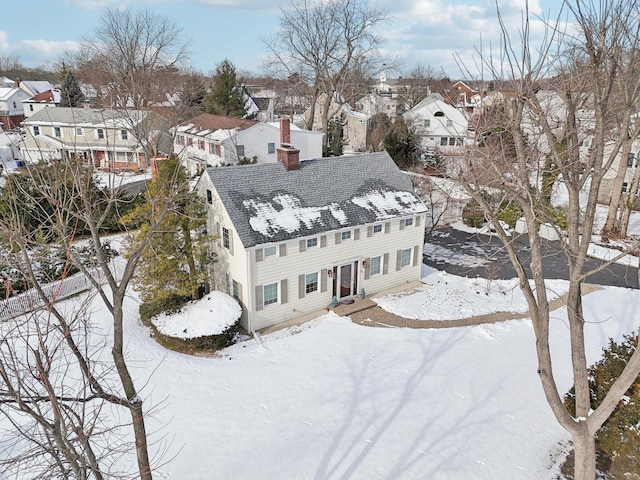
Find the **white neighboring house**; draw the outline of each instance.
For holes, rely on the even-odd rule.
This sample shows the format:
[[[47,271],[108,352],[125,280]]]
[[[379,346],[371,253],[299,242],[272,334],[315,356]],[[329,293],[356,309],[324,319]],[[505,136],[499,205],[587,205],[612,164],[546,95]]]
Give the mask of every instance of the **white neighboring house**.
[[[209,230],[217,233],[216,249],[218,261],[213,265],[211,278],[214,289],[227,291],[243,305],[242,325],[249,331],[257,330],[289,320],[307,318],[330,305],[333,299],[342,300],[363,294],[368,295],[419,280],[421,267],[426,207],[416,195],[408,178],[396,165],[386,152],[323,158],[299,161],[297,149],[283,146],[278,149],[280,162],[271,164],[234,166],[206,169],[196,186],[208,208]]]
[[[441,95],[435,93],[428,96],[410,110],[403,115],[404,119],[412,124],[417,130],[421,136],[421,146],[424,152],[429,154],[440,153],[446,155],[455,155],[461,153],[464,146],[472,143],[472,139],[469,135],[468,128],[468,119],[465,113],[445,101]]]
[[[426,221],[425,226],[431,228],[448,225],[452,223],[462,221],[462,217],[464,208],[473,199],[461,184],[451,179],[411,172],[405,172],[413,184],[414,189],[425,205],[427,209]]]
[[[59,89],[52,89],[47,91],[39,93],[29,98],[22,101],[25,118],[28,118],[36,112],[44,108],[55,107],[59,105],[61,101],[61,94]]]
[[[313,158],[322,156],[322,133],[303,130],[291,124],[287,118],[275,123],[264,123],[250,120],[207,114],[202,114],[175,128],[173,134],[174,140],[173,149],[191,176],[197,174],[208,167],[231,164],[235,164],[244,159],[256,159],[257,163],[275,163],[277,159],[276,147],[281,143],[282,134],[289,135],[290,140],[300,151],[300,158]],[[281,125],[285,125],[287,132],[283,132]]]
[[[19,83],[19,87],[24,91],[31,97],[44,92],[49,91],[55,88],[50,82],[42,80],[34,81],[36,80],[20,80]]]
[[[4,130],[16,129],[24,119],[24,111],[22,101],[30,97],[24,90],[14,86],[15,87],[0,87],[0,121]]]

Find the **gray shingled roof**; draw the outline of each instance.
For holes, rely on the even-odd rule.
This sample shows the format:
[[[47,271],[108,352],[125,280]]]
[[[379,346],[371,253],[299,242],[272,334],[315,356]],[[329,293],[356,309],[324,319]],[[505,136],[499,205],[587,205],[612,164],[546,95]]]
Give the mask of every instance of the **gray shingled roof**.
[[[241,240],[245,247],[297,238],[418,213],[426,211],[426,207],[415,194],[410,180],[398,168],[386,152],[314,159],[302,161],[298,171],[286,171],[282,163],[210,168],[205,171],[215,186]]]
[[[40,109],[24,121],[24,123],[31,124],[42,122],[43,123],[56,123],[82,125],[105,125],[105,122],[115,121],[117,123],[121,123],[125,122],[130,123],[135,119],[143,119],[148,113],[138,110],[130,110],[126,111],[122,110],[62,107]]]

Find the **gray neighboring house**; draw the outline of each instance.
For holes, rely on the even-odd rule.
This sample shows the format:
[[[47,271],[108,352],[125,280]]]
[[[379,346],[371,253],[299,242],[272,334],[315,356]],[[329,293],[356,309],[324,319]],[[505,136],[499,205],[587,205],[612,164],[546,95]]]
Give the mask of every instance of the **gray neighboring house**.
[[[216,251],[219,257],[211,272],[212,288],[229,292],[243,305],[242,325],[250,332],[286,321],[316,315],[335,299],[342,300],[361,294],[369,295],[418,280],[421,268],[426,207],[414,192],[411,182],[385,152],[299,161],[297,150],[283,142],[278,151],[279,163],[215,168],[206,169],[196,187],[208,207],[209,230],[217,233]]]

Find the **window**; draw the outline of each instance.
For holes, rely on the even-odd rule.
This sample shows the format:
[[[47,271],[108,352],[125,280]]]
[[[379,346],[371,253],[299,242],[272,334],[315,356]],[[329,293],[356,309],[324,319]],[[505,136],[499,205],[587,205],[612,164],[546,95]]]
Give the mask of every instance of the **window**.
[[[265,247],[263,250],[263,258],[267,259],[266,258],[274,256],[277,254],[277,246],[273,245],[274,246]]]
[[[17,107],[17,106],[16,102],[13,102],[13,108],[16,109]]]
[[[369,261],[369,275],[371,276],[376,275],[381,273],[381,258],[382,257],[379,256],[375,257],[371,257]]]
[[[236,148],[237,155],[239,158],[245,156],[245,146],[243,145],[237,145]]]
[[[228,229],[224,227],[222,227],[222,239],[223,247],[229,249],[230,247],[230,233]]]
[[[624,193],[628,193],[629,191],[629,186],[627,182],[624,182],[622,186],[622,192]]]
[[[100,128],[98,128],[97,131],[97,138],[100,139],[104,139],[104,129]]]
[[[401,268],[410,265],[411,261],[411,248],[408,248],[401,251]]]
[[[318,244],[318,238],[316,237],[312,238],[307,239],[306,244],[307,249],[314,247],[316,247]]]
[[[217,156],[221,156],[221,148],[220,144],[215,144],[213,145],[214,151],[213,153]]]
[[[277,283],[271,283],[273,284],[263,285],[263,305],[265,306],[279,302],[278,301],[278,294]]]
[[[429,128],[430,126],[430,119],[425,119],[424,122],[424,126],[425,128]]]
[[[414,225],[413,224],[413,218],[408,218],[404,220],[404,226],[407,227]]]
[[[268,154],[272,154],[275,153],[275,143],[268,143],[267,146]]]
[[[319,284],[318,283],[318,274],[316,271],[315,273],[307,274],[305,277],[305,293],[308,294],[318,291]]]
[[[83,136],[83,131],[82,127],[77,127],[76,130],[76,135],[79,136]]]
[[[54,127],[53,129],[55,138],[56,137],[61,137],[61,131],[60,127]]]
[[[342,241],[347,240],[351,238],[351,231],[349,230],[350,231],[345,231],[341,232],[341,239]]]
[[[449,146],[454,146],[455,144],[455,139],[454,137],[450,137],[449,140]]]
[[[120,136],[122,140],[128,140],[128,134],[127,130],[123,129],[121,130],[120,131]]]
[[[443,146],[447,146],[448,142],[448,138],[446,137],[441,137],[440,141],[440,145]]]
[[[231,287],[231,294],[234,299],[239,300],[240,300],[239,293],[239,285],[237,281],[236,280],[232,280]]]
[[[205,150],[205,144],[204,140],[198,140],[198,148],[201,150]]]
[[[372,231],[374,235],[380,233],[382,233],[383,229],[383,228],[382,224],[375,224],[377,225],[373,225],[373,227]]]
[[[632,152],[630,152],[628,156],[627,163],[627,167],[633,167],[635,156],[636,155]]]
[[[40,127],[38,126],[33,126],[33,132],[34,136],[36,136],[40,134]]]
[[[451,127],[453,126],[452,121],[448,119],[446,122],[446,127]]]
[[[29,104],[29,109],[32,113],[34,109],[33,108],[33,104]]]
[[[208,189],[206,191],[206,199],[208,204],[212,204],[212,191]]]

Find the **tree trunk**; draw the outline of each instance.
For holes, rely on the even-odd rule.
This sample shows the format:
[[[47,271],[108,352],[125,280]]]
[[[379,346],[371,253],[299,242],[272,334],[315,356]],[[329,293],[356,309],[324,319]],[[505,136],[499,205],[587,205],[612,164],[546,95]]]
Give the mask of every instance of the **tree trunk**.
[[[573,433],[572,437],[574,448],[574,480],[596,480],[596,452],[595,435],[589,432],[586,426],[586,422],[582,422],[581,427],[577,431]]]
[[[147,437],[143,409],[142,410],[143,403],[136,390],[134,384],[123,355],[123,312],[122,308],[124,297],[125,289],[123,287],[114,293],[113,297],[114,342],[112,350],[112,354],[116,368],[128,402],[128,406],[132,419],[132,425],[134,433],[136,452],[139,474],[141,480],[152,480],[152,475],[148,452]]]
[[[631,142],[626,142],[623,147],[620,160],[618,166],[617,173],[612,186],[611,195],[609,202],[608,212],[606,221],[602,231],[603,235],[612,235],[616,237],[620,235],[619,229],[616,227],[618,212],[623,208],[621,201],[623,185],[627,170],[627,162],[631,147]]]

